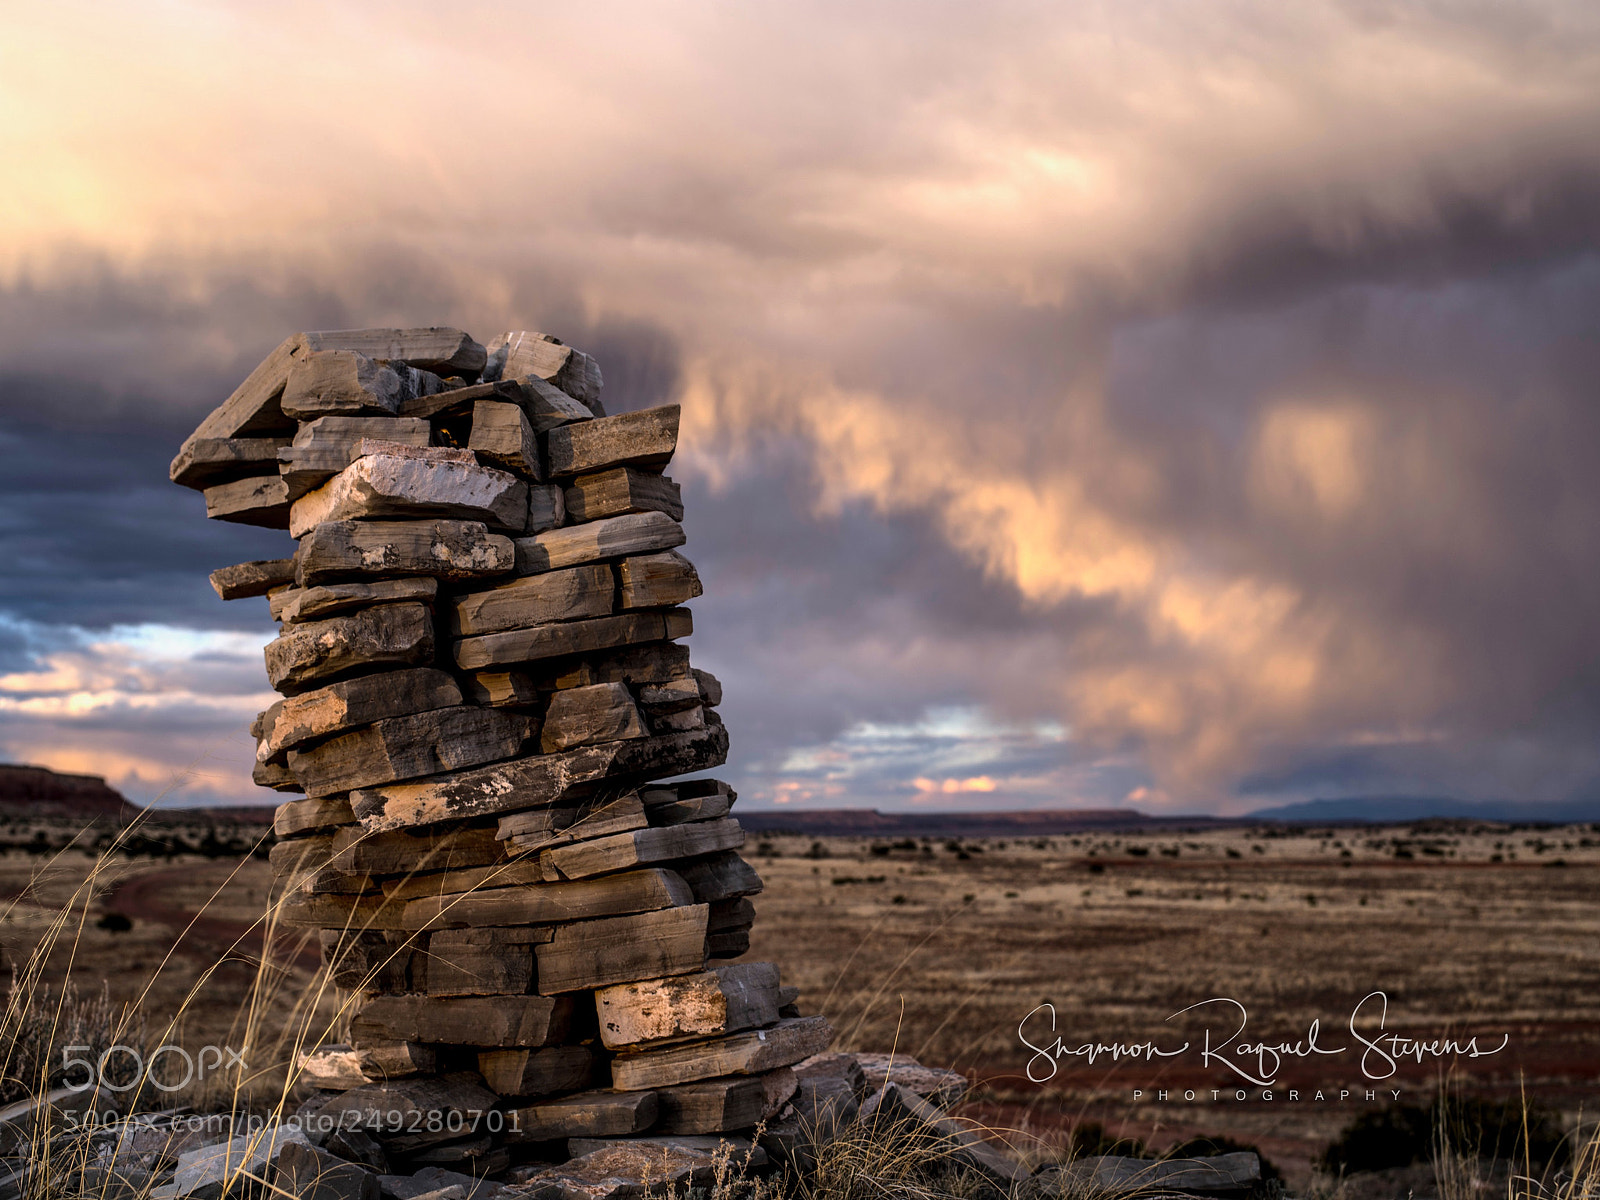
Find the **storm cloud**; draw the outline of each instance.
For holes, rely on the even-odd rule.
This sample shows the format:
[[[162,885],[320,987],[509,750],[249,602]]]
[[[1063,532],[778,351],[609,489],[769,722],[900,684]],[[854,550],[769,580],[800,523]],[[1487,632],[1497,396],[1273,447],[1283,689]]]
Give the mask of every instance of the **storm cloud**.
[[[725,679],[735,781],[751,803],[1094,805],[1225,811],[1318,795],[1447,792],[1465,797],[1564,800],[1600,792],[1600,544],[1600,340],[1600,14],[1582,4],[1238,3],[592,7],[558,12],[469,3],[441,22],[432,6],[244,5],[111,11],[67,4],[22,13],[0,57],[0,152],[26,166],[0,195],[0,554],[0,754],[100,771],[147,798],[162,770],[217,763],[198,795],[245,799],[253,647],[272,635],[260,606],[216,602],[203,575],[220,564],[281,551],[283,536],[204,523],[197,498],[164,481],[174,444],[288,330],[396,323],[549,329],[600,358],[613,411],[681,399],[689,549],[703,573],[694,655]]]

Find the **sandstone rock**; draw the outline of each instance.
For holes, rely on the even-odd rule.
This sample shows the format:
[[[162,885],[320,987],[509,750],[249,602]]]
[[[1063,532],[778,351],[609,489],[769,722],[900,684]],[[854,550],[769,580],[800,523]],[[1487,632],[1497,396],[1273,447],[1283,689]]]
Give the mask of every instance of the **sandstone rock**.
[[[652,911],[688,906],[694,898],[677,874],[664,869],[648,869],[598,879],[563,883],[491,888],[410,901],[404,905],[404,927],[412,929],[535,925]]]
[[[547,434],[547,450],[550,473],[555,476],[580,475],[622,466],[662,467],[671,459],[676,447],[681,408],[675,404],[560,427]]]
[[[602,1043],[611,1050],[642,1048],[655,1043],[717,1036],[777,1022],[779,975],[775,963],[758,962],[729,965],[701,973],[618,984],[598,990],[595,996]]]
[[[403,400],[443,391],[443,382],[438,376],[397,361],[378,360],[350,350],[320,350],[298,357],[290,367],[281,400],[283,413],[294,418],[308,420],[328,415],[396,414]]]
[[[211,573],[210,580],[212,586],[223,601],[265,595],[272,590],[292,584],[294,577],[294,559],[285,559],[253,561],[219,569]]]
[[[521,405],[491,400],[481,400],[474,403],[468,448],[483,462],[489,463],[528,479],[540,481],[545,477],[536,434]]]
[[[354,824],[354,817],[348,799],[337,797],[324,799],[310,799],[288,802],[278,807],[275,814],[274,831],[278,838],[290,838],[315,831]]]
[[[431,520],[427,521],[338,521],[319,525],[303,538],[296,556],[296,578],[301,587],[373,576],[431,575],[443,580],[457,581],[510,574],[515,564],[515,547],[508,538],[489,533],[483,522]]]
[[[558,926],[551,941],[536,948],[538,991],[544,995],[595,989],[628,980],[687,973],[702,970],[705,960],[704,942],[707,908],[696,905]]]
[[[557,803],[576,788],[606,779],[620,785],[643,778],[708,770],[726,761],[727,731],[721,726],[690,733],[604,743],[550,755],[538,755],[416,782],[359,790],[352,795],[352,806],[362,824],[372,832],[490,816]]]
[[[289,766],[310,796],[324,796],[473,766],[515,756],[533,732],[537,724],[525,714],[473,706],[458,706],[390,718],[334,737],[311,747],[290,749]]]
[[[618,1090],[658,1089],[698,1080],[737,1074],[756,1074],[788,1066],[825,1049],[834,1032],[822,1016],[783,1020],[770,1027],[682,1046],[617,1056],[611,1064],[613,1084]]]
[[[575,522],[587,522],[629,513],[661,511],[677,522],[683,519],[682,491],[677,484],[663,475],[630,467],[619,467],[610,470],[577,476],[565,490],[564,497],[567,515]]]
[[[307,332],[301,335],[305,350],[311,352],[335,350],[352,351],[376,360],[399,361],[444,376],[470,376],[483,370],[487,358],[485,348],[461,330],[450,327],[412,327]]]
[[[208,518],[275,529],[289,528],[290,507],[287,488],[278,475],[268,476],[254,476],[208,487],[203,490]]]
[[[293,625],[379,604],[414,600],[432,603],[438,591],[437,580],[427,577],[333,584],[305,588],[285,587],[268,597],[272,618]],[[293,580],[293,559],[289,561],[289,582]]]
[[[450,674],[430,668],[415,668],[381,672],[329,685],[282,700],[267,711],[275,714],[258,747],[257,758],[264,761],[285,750],[359,726],[391,718],[462,705],[461,691]]]
[[[379,995],[364,1004],[350,1026],[357,1045],[367,1038],[428,1044],[534,1048],[558,1042],[567,1036],[573,1009],[570,998],[538,996],[437,998],[412,995]]]
[[[541,733],[541,749],[547,754],[583,745],[649,736],[649,732],[627,687],[619,682],[558,691],[551,698]]]
[[[680,864],[678,870],[693,892],[696,902],[711,903],[759,893],[763,887],[760,877],[736,852],[712,856],[694,863]]]
[[[733,849],[743,844],[745,833],[735,818],[687,824],[664,828],[647,828],[552,848],[540,852],[547,879],[581,879],[644,865],[699,857]]]
[[[531,662],[692,635],[692,615],[688,609],[675,608],[560,622],[459,639],[451,647],[457,665],[465,670],[477,670],[493,666]]]
[[[345,470],[355,460],[360,443],[365,439],[376,438],[420,448],[430,445],[431,427],[426,420],[409,417],[365,417],[327,416],[303,423],[290,445],[278,453],[278,468],[293,502]]]
[[[616,586],[611,569],[601,563],[519,578],[487,590],[471,592],[456,598],[451,607],[451,631],[459,636],[472,636],[612,614]]]
[[[703,1134],[749,1128],[775,1115],[796,1091],[796,1080],[789,1068],[783,1067],[760,1075],[730,1076],[663,1088],[657,1092],[661,1115],[655,1131],[664,1134]]]
[[[508,1140],[515,1142],[540,1142],[577,1137],[614,1137],[642,1133],[654,1124],[658,1113],[656,1094],[649,1091],[622,1093],[610,1091],[593,1091],[541,1101],[514,1109],[508,1116]]]
[[[526,575],[602,560],[669,549],[684,544],[686,537],[680,524],[660,511],[628,514],[561,528],[516,540],[516,568],[518,573]]]
[[[526,380],[530,378],[550,384],[578,401],[591,415],[603,415],[600,399],[602,379],[598,365],[590,356],[565,345],[551,336],[534,332],[514,331],[491,340],[488,349],[498,366],[498,377],[508,380]]]
[[[695,568],[685,557],[675,551],[668,550],[660,553],[623,559],[619,565],[619,602],[622,609],[652,608],[680,604],[701,595],[703,588]]]
[[[855,1055],[856,1061],[864,1073],[867,1083],[874,1089],[888,1083],[892,1083],[942,1108],[949,1108],[959,1102],[968,1089],[968,1081],[961,1073],[945,1069],[925,1067],[915,1059],[905,1055],[862,1052]]]
[[[488,526],[522,532],[528,513],[527,485],[508,472],[478,465],[469,452],[420,448],[403,455],[397,448],[361,456],[329,481],[294,502],[290,516],[290,535],[300,538],[325,522],[403,517],[417,519],[441,518],[485,522]]]
[[[276,437],[200,439],[187,443],[170,465],[169,474],[172,482],[185,487],[202,489],[250,476],[270,476],[278,473],[278,452],[290,439],[281,435]]]
[[[408,603],[377,606],[348,615],[292,626],[264,649],[267,671],[272,686],[290,696],[327,681],[383,665],[412,666],[427,664],[433,659],[432,621],[428,610],[421,604]]]
[[[591,1085],[594,1068],[594,1056],[588,1048],[580,1046],[554,1046],[536,1050],[522,1049],[483,1051],[478,1054],[479,1071],[490,1090],[503,1097],[535,1097],[582,1089]]]

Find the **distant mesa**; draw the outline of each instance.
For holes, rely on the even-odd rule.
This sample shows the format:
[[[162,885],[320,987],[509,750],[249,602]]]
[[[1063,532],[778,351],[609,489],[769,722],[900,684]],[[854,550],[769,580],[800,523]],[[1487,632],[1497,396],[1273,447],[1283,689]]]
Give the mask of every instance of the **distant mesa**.
[[[119,821],[129,819],[140,810],[98,776],[59,773],[44,767],[15,764],[0,764],[0,817],[67,817],[77,819],[108,817]]]
[[[788,833],[808,836],[907,837],[1038,837],[1094,832],[1212,827],[1234,823],[1225,819],[1200,815],[1154,817],[1131,809],[1052,809],[1007,811],[883,812],[873,809],[797,810],[746,811],[740,822],[752,833]]]
[[[1436,796],[1381,795],[1318,799],[1254,810],[1247,817],[1262,821],[1321,824],[1350,823],[1394,823],[1433,819],[1481,821],[1500,823],[1570,824],[1600,821],[1600,799],[1546,802],[1498,800],[1478,801]]]

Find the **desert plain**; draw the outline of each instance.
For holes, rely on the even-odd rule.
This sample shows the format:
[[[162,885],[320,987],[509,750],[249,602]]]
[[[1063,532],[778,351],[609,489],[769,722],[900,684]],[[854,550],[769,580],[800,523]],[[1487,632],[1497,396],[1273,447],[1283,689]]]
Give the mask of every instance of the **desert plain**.
[[[1600,829],[1435,822],[1393,827],[1238,827],[1006,839],[852,838],[752,832],[743,852],[765,878],[749,958],[774,960],[801,990],[801,1011],[827,1015],[846,1049],[893,1051],[965,1072],[976,1082],[964,1113],[1037,1148],[1057,1146],[1088,1121],[1156,1149],[1193,1136],[1225,1137],[1259,1147],[1296,1187],[1309,1179],[1315,1154],[1357,1115],[1394,1099],[1425,1105],[1442,1084],[1469,1094],[1529,1098],[1579,1124],[1600,1063]],[[316,948],[290,932],[261,930],[273,882],[265,858],[241,853],[266,827],[168,824],[152,840],[172,852],[112,858],[87,890],[91,852],[42,848],[65,840],[59,828],[0,858],[0,954],[16,970],[74,896],[80,896],[42,976],[50,987],[133,1007],[148,1044],[239,1044],[249,1034],[251,1075],[268,1079],[288,1052],[271,1027],[306,1013],[336,1031],[339,996],[316,983]]]

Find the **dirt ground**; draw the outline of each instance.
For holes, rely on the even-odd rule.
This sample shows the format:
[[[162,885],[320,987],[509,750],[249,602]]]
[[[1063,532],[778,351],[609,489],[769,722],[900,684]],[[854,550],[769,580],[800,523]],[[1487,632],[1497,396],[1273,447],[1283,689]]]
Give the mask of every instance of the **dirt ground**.
[[[1378,830],[1251,831],[955,842],[752,837],[744,851],[765,878],[750,957],[779,961],[787,981],[802,986],[801,1010],[828,1015],[844,1048],[889,1050],[970,1072],[981,1081],[968,1113],[992,1125],[1053,1141],[1082,1120],[1160,1148],[1192,1135],[1226,1136],[1257,1146],[1303,1189],[1315,1153],[1351,1119],[1394,1098],[1426,1105],[1444,1076],[1466,1092],[1527,1096],[1560,1109],[1571,1122],[1596,1105],[1600,1050],[1600,837],[1594,830],[1437,825]],[[187,856],[119,862],[53,958],[47,976],[58,987],[69,965],[80,996],[105,988],[114,1002],[137,1001],[148,1031],[185,1012],[175,1039],[186,1046],[239,1037],[242,1013],[281,1023],[312,986],[315,957],[302,942],[278,941],[263,971],[259,918],[270,882],[264,861]],[[73,850],[56,860],[12,850],[0,858],[0,952],[18,964],[81,882],[89,860]],[[1382,1035],[1405,1036],[1427,1045],[1450,1037],[1480,1055],[1419,1053]],[[1357,1041],[1348,1027],[1360,1004],[1356,1030],[1399,1060],[1392,1067]],[[128,929],[100,926],[111,911],[128,917]]]

